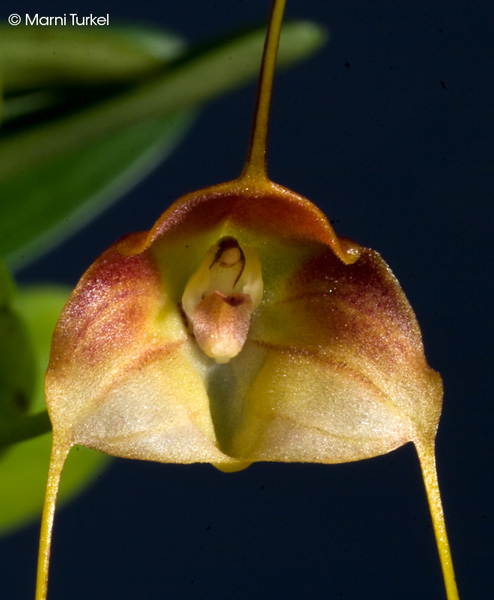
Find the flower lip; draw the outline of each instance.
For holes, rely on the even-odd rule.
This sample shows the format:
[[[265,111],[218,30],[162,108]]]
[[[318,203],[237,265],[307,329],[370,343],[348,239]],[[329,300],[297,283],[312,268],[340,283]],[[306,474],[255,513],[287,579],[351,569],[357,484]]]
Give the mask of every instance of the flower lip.
[[[254,249],[247,246],[243,249],[235,238],[228,236],[222,238],[206,252],[204,259],[197,271],[190,278],[185,288],[182,298],[182,306],[189,323],[191,331],[201,349],[210,357],[221,363],[227,362],[241,351],[248,335],[252,315],[261,301],[263,289],[262,275],[260,261]]]

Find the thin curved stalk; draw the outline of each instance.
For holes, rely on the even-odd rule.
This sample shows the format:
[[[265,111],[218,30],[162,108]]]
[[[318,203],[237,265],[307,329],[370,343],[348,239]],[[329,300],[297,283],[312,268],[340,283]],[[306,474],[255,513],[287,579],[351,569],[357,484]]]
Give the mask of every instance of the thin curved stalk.
[[[46,600],[47,594],[50,554],[55,510],[60,480],[64,464],[71,446],[70,444],[62,443],[54,439],[53,443],[47,482],[41,525],[37,576],[35,600]]]
[[[421,467],[435,535],[448,600],[459,600],[459,596],[456,581],[450,547],[447,534],[437,475],[434,447],[433,443],[424,445],[415,443]]]
[[[274,0],[272,7],[264,48],[258,87],[258,92],[253,121],[252,133],[247,155],[246,162],[241,178],[252,178],[256,180],[267,179],[266,157],[267,137],[273,81],[283,18],[286,0]]]

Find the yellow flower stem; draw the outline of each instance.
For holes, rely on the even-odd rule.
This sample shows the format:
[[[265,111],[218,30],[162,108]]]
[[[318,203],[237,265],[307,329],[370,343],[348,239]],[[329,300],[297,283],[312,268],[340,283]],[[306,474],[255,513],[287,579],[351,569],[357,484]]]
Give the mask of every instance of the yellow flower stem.
[[[433,524],[437,547],[442,568],[447,598],[449,600],[459,600],[459,596],[454,571],[451,553],[447,535],[445,522],[439,488],[436,465],[434,447],[434,442],[425,444],[415,443],[421,467]]]
[[[246,178],[261,181],[267,179],[266,158],[267,135],[272,88],[281,28],[286,0],[274,0],[265,43],[258,87],[258,92],[251,137],[245,165],[241,175],[240,179]]]
[[[41,525],[36,588],[35,600],[46,600],[47,596],[48,576],[51,544],[56,501],[58,493],[60,479],[65,461],[71,446],[66,443],[59,443],[54,438],[50,462]]]

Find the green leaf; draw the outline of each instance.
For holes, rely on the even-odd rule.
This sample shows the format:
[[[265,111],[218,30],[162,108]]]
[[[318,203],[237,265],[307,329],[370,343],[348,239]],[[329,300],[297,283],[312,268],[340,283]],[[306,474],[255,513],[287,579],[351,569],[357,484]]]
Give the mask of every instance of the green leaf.
[[[1,118],[6,122],[41,112],[77,99],[80,104],[80,95],[95,89],[101,92],[120,86],[138,82],[163,69],[169,63],[184,53],[185,43],[174,34],[152,28],[115,26],[105,29],[65,27],[13,27],[0,25],[0,66],[4,96]]]
[[[71,292],[70,287],[53,285],[38,285],[34,286],[21,287],[18,291],[15,301],[15,307],[23,318],[30,336],[34,352],[36,368],[35,375],[35,383],[30,414],[35,414],[46,409],[44,390],[44,377],[48,365],[52,336],[59,315]]]
[[[55,86],[72,86],[119,83],[142,79],[156,71],[184,52],[184,43],[174,34],[150,28],[115,26],[103,29],[55,26],[51,27],[12,27],[4,24],[0,29],[0,63],[4,93],[9,94],[23,90],[35,90]]]
[[[42,507],[51,445],[51,432],[27,441],[12,446],[3,451],[0,460],[0,533],[6,533],[40,516]],[[34,397],[30,413],[38,414],[45,408],[44,395],[44,373],[47,366],[52,333],[59,313],[71,291],[61,287],[32,287],[20,292],[16,302],[16,306],[25,319],[29,333],[33,341],[37,367]],[[83,448],[77,448],[68,460],[61,489],[61,501],[65,502],[79,493],[99,475],[110,459],[106,455]]]
[[[83,225],[145,175],[177,144],[191,122],[191,113],[179,115],[173,119],[166,117],[132,124],[92,143],[80,143],[77,138],[69,141],[67,147],[49,160],[34,161],[30,169],[21,153],[18,168],[0,182],[5,234],[2,241],[4,245],[20,249],[17,258],[25,264],[27,256],[32,258]],[[22,131],[23,122],[15,120],[30,114],[34,124],[47,117],[46,108],[65,114],[70,106],[74,113],[83,98],[87,105],[107,97],[113,86],[138,82],[163,69],[171,60],[181,55],[185,44],[174,35],[150,29],[119,27],[103,30],[95,30],[67,27],[25,28],[0,28],[0,57],[6,94],[20,91],[24,93],[8,96],[3,108],[4,119],[14,119],[4,137],[5,149],[10,153],[12,147],[9,141],[18,139],[16,127]],[[52,119],[37,125],[48,128],[57,121]],[[84,86],[97,89],[88,95]],[[44,145],[44,138],[34,142]],[[85,124],[83,119],[79,127],[84,128]],[[32,125],[29,131],[37,131]]]
[[[190,121],[191,109],[254,78],[257,74],[263,45],[264,29],[258,29],[201,48],[173,63],[164,73],[150,78],[147,82],[76,112],[4,138],[0,145],[0,252],[13,265],[46,249],[85,223],[143,175],[177,143]],[[322,45],[326,36],[318,26],[306,22],[286,24],[280,48],[279,64],[285,65],[304,58]]]
[[[22,418],[29,407],[32,396],[34,383],[34,358],[31,341],[24,321],[12,305],[15,294],[13,282],[3,264],[0,263],[0,441],[3,429]]]
[[[34,374],[34,364],[30,340],[23,322],[16,313],[8,309],[1,309],[0,314],[0,438],[4,425],[21,418],[29,406],[32,395]]]
[[[15,288],[13,280],[4,264],[0,260],[0,309],[10,305],[12,301],[14,296],[14,292]]]
[[[27,261],[46,251],[83,226],[110,205],[146,175],[170,153],[185,133],[192,119],[192,113],[178,113],[172,117],[156,118],[137,123],[115,132],[105,138],[70,149],[45,162],[41,161],[25,172],[13,175],[0,182],[0,197],[4,200],[0,208],[0,251],[5,254],[10,265],[15,268],[19,263],[25,265]]]

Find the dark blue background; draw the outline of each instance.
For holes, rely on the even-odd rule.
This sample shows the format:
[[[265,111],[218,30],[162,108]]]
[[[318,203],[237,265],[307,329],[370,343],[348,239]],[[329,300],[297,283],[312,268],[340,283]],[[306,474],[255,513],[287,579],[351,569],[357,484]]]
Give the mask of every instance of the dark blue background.
[[[347,0],[288,0],[287,15],[315,19],[331,28],[332,42],[319,56],[279,76],[276,80],[268,168],[272,178],[315,201],[334,222],[337,232],[379,250],[398,277],[421,323],[429,363],[445,378],[445,402],[437,442],[439,477],[462,600],[484,600],[493,597],[493,436],[491,324],[493,153],[492,4],[482,2],[418,0],[412,2]],[[110,472],[69,508],[57,514],[49,600],[157,598],[170,599],[352,599],[407,600],[444,598],[442,580],[414,447],[407,446],[391,454],[359,463],[334,466],[260,464],[238,474],[224,475],[207,466],[170,466],[116,460]],[[186,192],[237,176],[244,157],[254,97],[253,86],[206,107],[196,127],[172,158],[119,204],[70,241],[23,272],[22,280],[74,283],[89,264],[118,237],[128,231],[147,229],[172,200]],[[195,42],[249,23],[263,22],[268,10],[268,1],[61,2],[38,3],[4,0],[0,17],[16,12],[100,14],[109,12],[114,23],[118,19],[164,24]],[[33,526],[0,542],[0,587],[14,600],[33,597],[38,530]]]

